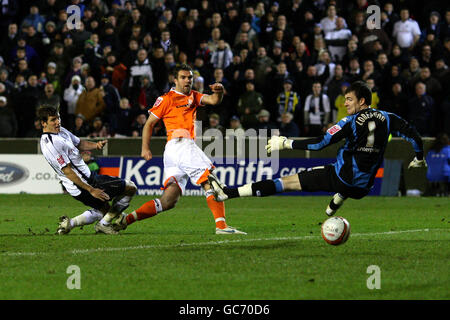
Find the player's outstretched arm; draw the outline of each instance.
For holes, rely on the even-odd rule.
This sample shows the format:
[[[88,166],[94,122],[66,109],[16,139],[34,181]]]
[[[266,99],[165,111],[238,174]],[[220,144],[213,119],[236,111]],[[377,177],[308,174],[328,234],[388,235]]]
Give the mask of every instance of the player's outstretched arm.
[[[152,135],[153,129],[155,125],[159,120],[156,116],[150,113],[150,115],[145,124],[143,129],[142,136],[142,140],[141,155],[144,159],[148,161],[148,160],[152,159],[152,154],[150,150],[150,142]]]
[[[78,146],[78,149],[81,151],[88,151],[96,149],[99,150],[103,149],[103,147],[107,144],[107,140],[98,141],[96,142],[84,140],[81,140]]]
[[[206,105],[216,105],[221,103],[223,98],[224,90],[224,88],[222,84],[218,83],[215,83],[209,86],[213,93],[210,95],[204,95],[201,102]]]
[[[323,136],[308,139],[300,140],[294,140],[281,136],[273,136],[268,142],[266,149],[268,153],[279,150],[289,149],[312,150],[320,150],[327,146],[335,143],[346,137],[349,133],[350,128],[349,121],[345,120],[345,121],[342,120],[329,129],[327,131]]]
[[[415,158],[409,163],[408,169],[412,168],[425,167],[427,166],[426,162],[424,158],[423,143],[421,138],[419,134],[416,129],[412,127],[409,123],[400,117],[394,114],[389,113],[390,122],[390,126],[393,136],[400,137],[411,143],[415,152]]]

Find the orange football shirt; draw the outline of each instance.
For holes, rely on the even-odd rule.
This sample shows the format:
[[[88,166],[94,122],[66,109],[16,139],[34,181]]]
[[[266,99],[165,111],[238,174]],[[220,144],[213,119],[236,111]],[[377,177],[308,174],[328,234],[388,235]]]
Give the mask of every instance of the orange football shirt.
[[[172,88],[169,92],[159,97],[158,98],[149,112],[164,122],[166,128],[168,141],[172,139],[181,137],[195,139],[195,130],[194,123],[196,119],[196,110],[198,106],[202,106],[201,99],[205,95],[192,89],[189,95],[186,95],[177,91]]]

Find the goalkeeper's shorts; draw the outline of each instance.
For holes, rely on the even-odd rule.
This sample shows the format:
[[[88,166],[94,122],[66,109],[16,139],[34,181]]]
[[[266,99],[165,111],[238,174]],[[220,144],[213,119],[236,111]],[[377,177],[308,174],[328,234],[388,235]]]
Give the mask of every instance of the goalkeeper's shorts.
[[[346,185],[337,175],[335,171],[335,167],[331,165],[316,167],[307,169],[309,170],[299,172],[298,175],[302,190],[308,192],[318,192],[318,191],[339,193],[346,198],[361,199],[369,193],[369,190],[364,188],[354,187]]]

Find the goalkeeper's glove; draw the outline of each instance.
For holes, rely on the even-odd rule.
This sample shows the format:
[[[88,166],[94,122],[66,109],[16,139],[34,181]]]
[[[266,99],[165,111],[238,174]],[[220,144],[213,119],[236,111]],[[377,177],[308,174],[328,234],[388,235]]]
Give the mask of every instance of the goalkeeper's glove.
[[[267,153],[269,153],[269,154],[274,151],[286,149],[292,149],[292,141],[294,141],[287,138],[288,137],[280,136],[274,136],[269,139],[268,143],[265,148],[266,148]]]
[[[425,159],[421,160],[418,160],[416,156],[410,163],[408,167],[408,169],[413,168],[427,167],[427,163],[426,163]]]

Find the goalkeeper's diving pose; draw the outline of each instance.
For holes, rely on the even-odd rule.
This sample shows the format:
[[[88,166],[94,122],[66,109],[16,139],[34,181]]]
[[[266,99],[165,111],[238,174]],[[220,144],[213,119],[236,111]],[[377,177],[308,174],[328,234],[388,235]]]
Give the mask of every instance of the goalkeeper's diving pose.
[[[333,216],[347,198],[361,199],[368,194],[373,185],[376,173],[382,162],[390,133],[397,137],[401,137],[411,143],[416,155],[408,167],[426,167],[426,163],[423,157],[423,144],[418,132],[403,119],[395,114],[370,108],[372,94],[370,89],[363,81],[356,81],[345,92],[345,104],[348,115],[333,126],[322,136],[304,140],[291,140],[281,136],[273,136],[268,142],[266,149],[268,153],[279,150],[289,149],[318,150],[345,139],[345,143],[339,150],[337,156],[337,162],[331,165],[311,168],[296,174],[273,180],[265,180],[247,184],[237,188],[229,188],[222,184],[216,177],[210,176],[210,183],[213,189],[217,201],[223,201],[238,197],[261,196],[268,196],[283,192],[296,191],[304,191],[313,192],[320,191],[336,192],[326,210],[327,215]]]

